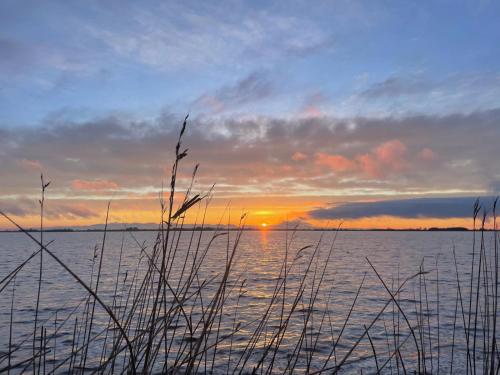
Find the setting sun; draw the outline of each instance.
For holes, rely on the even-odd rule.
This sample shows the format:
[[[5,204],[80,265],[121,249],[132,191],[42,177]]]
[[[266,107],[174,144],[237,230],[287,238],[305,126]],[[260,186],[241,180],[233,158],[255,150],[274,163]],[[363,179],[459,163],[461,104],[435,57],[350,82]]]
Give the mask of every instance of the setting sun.
[[[266,222],[262,222],[261,224],[261,228],[267,228],[268,224]]]

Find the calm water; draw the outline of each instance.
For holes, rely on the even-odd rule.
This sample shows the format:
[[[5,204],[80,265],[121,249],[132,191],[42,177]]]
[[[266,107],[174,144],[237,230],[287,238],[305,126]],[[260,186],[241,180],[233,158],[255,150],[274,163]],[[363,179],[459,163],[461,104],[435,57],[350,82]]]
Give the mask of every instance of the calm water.
[[[335,240],[331,259],[326,264],[326,255],[333,241],[334,233],[329,232],[321,238],[319,261],[313,263],[304,296],[293,316],[281,349],[277,354],[275,371],[286,368],[288,350],[292,351],[302,331],[311,292],[318,285],[320,272],[325,267],[325,273],[317,299],[307,340],[316,346],[301,354],[300,364],[312,353],[314,358],[311,368],[317,368],[331,354],[332,342],[337,340],[362,280],[366,276],[362,289],[331,361],[340,360],[388,300],[389,296],[364,257],[369,258],[390,289],[395,289],[396,285],[422,268],[431,272],[409,282],[400,296],[400,303],[413,327],[424,326],[425,336],[419,337],[429,358],[427,365],[428,371],[438,372],[438,349],[440,372],[449,372],[457,290],[456,274],[452,250],[454,246],[465,300],[472,250],[472,232],[340,232]],[[288,252],[290,259],[304,246],[318,244],[321,234],[317,232],[299,232],[291,239],[291,233],[270,232],[245,232],[237,251],[237,257],[229,280],[234,289],[227,302],[220,332],[230,332],[236,321],[245,327],[236,335],[231,349],[233,358],[243,349],[255,327],[251,323],[264,312],[272,295],[285,254],[286,242],[290,244]],[[49,335],[57,329],[55,337],[57,351],[54,363],[70,348],[74,319],[83,309],[86,292],[55,262],[44,254],[44,272],[40,303],[40,319],[46,327]],[[150,253],[156,233],[145,232],[125,233],[111,232],[107,236],[99,294],[110,306],[114,292],[120,250],[123,241],[123,253],[118,293],[122,298],[140,257],[140,242]],[[32,349],[29,335],[33,329],[39,261],[38,255],[17,275],[15,284],[12,345],[18,347],[13,362],[22,361]],[[48,246],[84,280],[90,283],[96,245],[100,248],[103,233],[46,233],[44,242],[54,241]],[[394,346],[394,336],[403,341],[410,334],[403,318],[392,305],[369,331],[381,364],[385,362]],[[0,280],[37,249],[37,245],[22,233],[0,233]],[[0,295],[0,368],[7,366],[4,354],[8,351],[12,288],[11,284]],[[227,237],[220,237],[213,244],[200,271],[206,280],[223,272],[227,251]],[[364,338],[341,373],[359,373],[361,369],[374,371],[375,365],[369,341]],[[306,266],[306,259],[315,248],[303,250],[303,256],[291,270],[286,304],[291,304]],[[456,322],[457,327],[454,369],[461,374],[465,361],[462,320],[460,315]],[[229,347],[221,344],[216,361],[215,373],[227,373]],[[413,341],[410,337],[400,349],[408,367],[415,358]],[[274,311],[262,337],[263,346],[279,322],[279,311]],[[108,323],[108,317],[97,307],[96,333]],[[189,242],[192,232],[184,232],[180,238],[179,258]],[[397,373],[395,360],[388,362],[383,373]],[[175,263],[171,283],[175,284],[182,265]],[[245,278],[244,294],[239,296],[239,286]],[[487,234],[486,247],[491,248],[492,235]],[[205,233],[201,243],[207,243],[212,233]],[[439,276],[439,305],[437,301],[437,282]],[[75,311],[68,323],[63,320]],[[213,293],[215,287],[208,288],[207,293]],[[391,334],[399,329],[399,335]]]

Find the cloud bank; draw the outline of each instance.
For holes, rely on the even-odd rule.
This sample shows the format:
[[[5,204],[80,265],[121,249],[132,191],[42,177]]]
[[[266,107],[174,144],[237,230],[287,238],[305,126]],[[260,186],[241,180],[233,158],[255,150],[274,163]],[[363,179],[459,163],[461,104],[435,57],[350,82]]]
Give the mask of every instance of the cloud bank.
[[[190,153],[179,178],[181,184],[188,182],[195,162],[201,163],[197,184],[201,190],[217,183],[217,194],[226,199],[273,196],[282,199],[301,197],[318,197],[322,203],[374,199],[451,196],[471,196],[495,194],[500,180],[500,151],[497,141],[500,137],[500,108],[466,114],[372,118],[363,117],[342,119],[327,116],[291,118],[261,117],[219,120],[198,117],[190,121],[184,142]],[[70,121],[63,117],[53,116],[45,123],[33,128],[0,128],[1,188],[0,199],[5,202],[22,198],[36,200],[39,193],[39,172],[51,180],[51,195],[62,200],[73,200],[75,207],[82,208],[81,202],[102,201],[110,198],[134,201],[155,200],[162,182],[169,172],[180,122],[180,117],[166,113],[152,120],[141,120],[127,114],[118,114],[81,122]],[[444,207],[441,215],[457,215],[464,218],[466,211],[454,212]],[[375,214],[391,214],[397,206],[386,212],[376,205]],[[92,213],[75,209],[74,215],[88,216]],[[312,215],[318,217],[329,212],[318,211]],[[404,210],[397,213],[406,217],[411,214]],[[23,212],[36,212],[36,204],[34,209],[25,208]],[[417,211],[417,215],[428,215],[433,213]]]
[[[453,197],[449,198],[423,198],[399,200],[392,200],[369,202],[358,202],[341,204],[335,207],[318,209],[309,212],[311,218],[324,220],[327,219],[352,219],[369,218],[383,216],[391,216],[410,219],[421,218],[472,218],[474,203],[478,197]],[[482,207],[487,212],[491,210],[495,197],[480,197]]]

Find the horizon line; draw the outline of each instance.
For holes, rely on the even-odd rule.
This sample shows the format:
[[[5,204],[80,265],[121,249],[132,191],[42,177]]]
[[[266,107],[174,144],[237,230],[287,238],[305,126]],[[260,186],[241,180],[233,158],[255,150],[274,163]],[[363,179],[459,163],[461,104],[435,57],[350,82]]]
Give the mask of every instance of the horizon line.
[[[321,232],[328,231],[332,232],[341,231],[354,231],[358,232],[369,231],[397,231],[402,232],[406,231],[421,232],[444,231],[474,231],[465,227],[440,227],[418,228],[288,228],[269,228],[264,229],[257,227],[253,227],[239,228],[235,227],[227,228],[220,228],[212,226],[207,227],[175,228],[170,228],[171,231],[250,231],[267,232],[298,231],[303,232],[307,231],[314,232]],[[62,228],[44,229],[43,232],[56,233],[70,233],[93,232],[156,232],[162,230],[158,228],[140,228],[128,227],[130,228],[118,229],[90,228],[86,229],[78,228]],[[20,233],[24,232],[39,233],[40,229],[31,228],[23,230],[15,229],[0,229],[0,233]],[[493,229],[484,228],[483,231],[492,231]],[[481,231],[480,228],[475,231]]]

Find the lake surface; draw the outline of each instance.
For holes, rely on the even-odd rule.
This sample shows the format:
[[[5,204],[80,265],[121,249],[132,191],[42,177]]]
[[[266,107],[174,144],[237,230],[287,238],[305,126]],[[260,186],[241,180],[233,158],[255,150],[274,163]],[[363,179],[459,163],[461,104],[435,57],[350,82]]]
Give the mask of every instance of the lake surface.
[[[453,373],[463,373],[466,361],[463,318],[457,304],[457,277],[453,254],[455,250],[464,307],[468,311],[469,282],[472,258],[473,232],[468,232],[309,232],[243,232],[228,281],[227,297],[220,321],[220,336],[232,331],[237,323],[243,328],[234,335],[230,346],[227,341],[220,343],[212,366],[198,368],[198,372],[231,373],[267,306],[272,297],[285,256],[296,264],[290,267],[283,306],[291,307],[306,273],[305,287],[276,356],[272,372],[280,373],[288,368],[290,355],[295,349],[304,329],[304,318],[308,317],[306,333],[296,366],[296,372],[319,370],[329,357],[332,366],[342,359],[368,326],[371,342],[365,335],[342,368],[341,373],[371,373],[376,369],[374,348],[379,367],[386,363],[382,373],[403,373],[402,365],[412,369],[416,361],[415,337],[426,357],[425,367],[429,373],[449,373],[453,354]],[[49,352],[46,372],[52,371],[71,349],[75,317],[82,316],[88,293],[58,264],[45,253],[43,263],[44,272],[40,298],[39,321],[47,330]],[[20,363],[31,354],[40,257],[36,256],[20,271],[15,280],[15,294],[11,283],[0,294],[0,367],[6,369],[9,344],[16,349],[10,363]],[[107,304],[119,310],[135,272],[144,272],[144,266],[137,267],[139,258],[145,264],[141,246],[150,255],[157,235],[153,232],[109,232],[106,239],[98,293]],[[54,253],[88,284],[94,286],[103,233],[45,233],[44,241]],[[39,248],[23,233],[0,233],[0,280]],[[200,279],[213,280],[213,285],[207,287],[205,303],[215,293],[236,233],[214,239],[200,269]],[[247,372],[252,369],[282,318],[279,308],[275,308],[266,323],[254,353],[238,371]],[[391,297],[367,261],[367,256],[389,289],[394,292],[404,280],[422,270],[428,272],[407,282],[397,299],[417,337],[412,336],[404,317],[392,302],[371,328],[372,321]],[[186,231],[180,233],[177,260],[173,262],[170,284],[176,286],[182,274],[182,260],[187,248],[199,234]],[[94,327],[95,335],[110,322],[106,313],[97,304]],[[493,234],[486,232],[484,257],[493,265]],[[92,357],[87,364],[88,369],[98,365],[102,352],[98,344],[89,348]],[[210,241],[214,233],[206,232],[200,240],[202,247]],[[400,350],[404,363],[390,357],[397,346]],[[348,320],[343,326],[364,277],[364,282]],[[307,273],[308,260],[316,248],[318,252]],[[118,270],[121,249],[123,249],[119,276]],[[115,290],[121,302],[113,301]],[[13,372],[20,373],[24,366],[18,366]],[[167,359],[175,358],[175,347]],[[55,372],[64,372],[68,369],[62,366]],[[484,275],[492,277],[492,267]],[[309,309],[312,297],[315,301],[313,309]],[[12,296],[15,303],[11,315]],[[483,345],[483,337],[477,339]],[[9,339],[12,320],[12,335]]]

